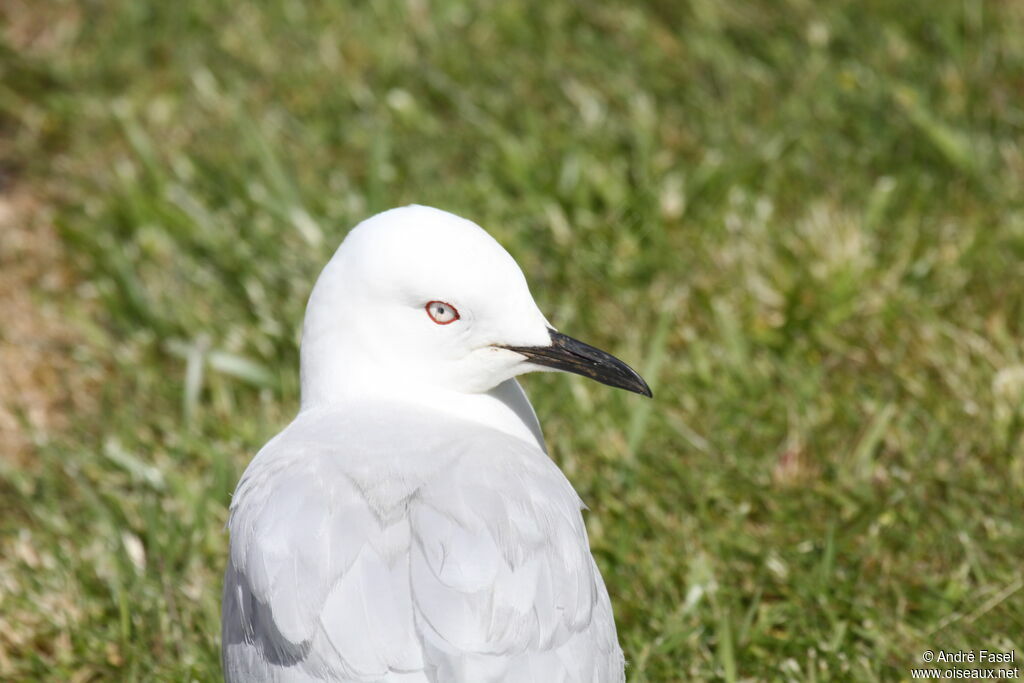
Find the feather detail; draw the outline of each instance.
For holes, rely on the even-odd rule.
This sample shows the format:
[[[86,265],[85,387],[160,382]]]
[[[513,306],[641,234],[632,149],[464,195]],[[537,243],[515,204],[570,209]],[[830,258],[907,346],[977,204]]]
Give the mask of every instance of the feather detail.
[[[582,503],[558,468],[536,445],[490,429],[424,411],[395,419],[355,412],[303,415],[254,458],[235,493],[230,514],[231,554],[225,581],[224,623],[225,669],[229,680],[443,681],[621,681],[621,660],[607,594],[591,557],[581,514]],[[357,442],[326,439],[357,423],[362,438]],[[428,461],[423,452],[445,454]]]

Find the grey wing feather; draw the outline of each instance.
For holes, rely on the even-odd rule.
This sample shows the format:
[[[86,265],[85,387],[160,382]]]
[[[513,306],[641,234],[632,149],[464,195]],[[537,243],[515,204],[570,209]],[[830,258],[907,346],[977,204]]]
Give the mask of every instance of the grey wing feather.
[[[391,429],[342,450],[325,451],[315,437],[321,426],[302,424],[302,439],[278,437],[256,456],[236,490],[230,516],[231,549],[223,602],[223,656],[227,681],[381,681],[409,683],[432,681],[571,681],[601,683],[623,680],[622,662],[607,594],[591,558],[576,493],[555,465],[534,445],[488,430],[456,429],[459,441],[449,441],[433,415],[426,424],[413,426],[437,437],[396,448]],[[422,452],[447,454],[429,466],[422,464]]]

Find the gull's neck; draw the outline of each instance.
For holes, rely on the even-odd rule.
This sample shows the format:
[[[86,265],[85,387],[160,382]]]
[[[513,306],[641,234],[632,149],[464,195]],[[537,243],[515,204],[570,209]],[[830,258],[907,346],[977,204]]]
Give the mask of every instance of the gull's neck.
[[[488,391],[479,393],[466,393],[412,384],[400,387],[365,384],[340,388],[328,395],[318,395],[303,388],[300,412],[315,410],[343,410],[347,407],[369,402],[413,405],[483,425],[524,440],[546,452],[546,448],[538,420],[525,393],[515,379],[509,379]]]

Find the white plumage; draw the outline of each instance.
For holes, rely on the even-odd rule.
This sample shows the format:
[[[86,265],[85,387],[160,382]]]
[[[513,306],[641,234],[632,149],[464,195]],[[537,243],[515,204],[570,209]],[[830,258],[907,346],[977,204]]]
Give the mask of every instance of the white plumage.
[[[578,495],[547,455],[534,413],[513,376],[534,369],[564,369],[647,394],[640,378],[614,358],[554,332],[537,309],[516,263],[477,225],[433,208],[408,207],[379,214],[354,228],[320,276],[307,308],[302,347],[302,408],[293,422],[260,450],[243,475],[231,502],[230,552],[223,597],[223,664],[227,681],[544,682],[602,683],[625,680],[608,593],[590,554]]]

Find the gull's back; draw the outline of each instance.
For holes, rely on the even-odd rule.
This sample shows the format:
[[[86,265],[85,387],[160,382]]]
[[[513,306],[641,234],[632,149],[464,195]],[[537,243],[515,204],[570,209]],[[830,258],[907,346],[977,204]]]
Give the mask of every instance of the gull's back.
[[[608,594],[590,554],[578,496],[558,468],[537,445],[494,429],[422,407],[360,401],[357,405],[305,410],[253,459],[233,496],[229,526],[232,541],[223,604],[224,671],[227,681],[535,682],[602,683],[625,680]]]

